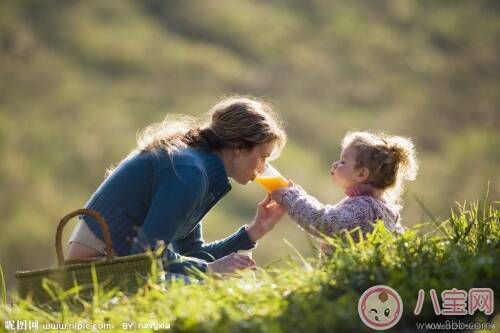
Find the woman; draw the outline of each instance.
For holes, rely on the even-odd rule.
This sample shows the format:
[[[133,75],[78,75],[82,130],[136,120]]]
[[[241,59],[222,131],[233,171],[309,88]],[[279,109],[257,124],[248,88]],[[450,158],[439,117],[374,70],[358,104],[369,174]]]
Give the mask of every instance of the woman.
[[[257,240],[264,236],[285,214],[284,208],[271,202],[269,195],[257,205],[256,216],[249,225],[242,226],[236,233],[224,239],[208,244],[203,242],[201,221],[204,216],[231,188],[228,177],[242,185],[253,181],[258,173],[262,171],[267,158],[278,156],[286,141],[286,135],[270,106],[264,102],[253,98],[237,96],[223,99],[209,111],[210,122],[198,127],[194,119],[184,117],[177,121],[168,121],[147,127],[139,139],[137,147],[112,171],[88,201],[85,208],[97,210],[108,222],[112,238],[114,251],[120,256],[139,253],[156,246],[160,240],[169,246],[164,255],[167,270],[174,273],[187,273],[192,267],[205,272],[232,273],[236,270],[255,267],[255,263],[250,257],[236,252],[253,248]],[[67,259],[79,259],[105,255],[102,233],[98,224],[93,218],[85,216],[75,229],[70,239]]]

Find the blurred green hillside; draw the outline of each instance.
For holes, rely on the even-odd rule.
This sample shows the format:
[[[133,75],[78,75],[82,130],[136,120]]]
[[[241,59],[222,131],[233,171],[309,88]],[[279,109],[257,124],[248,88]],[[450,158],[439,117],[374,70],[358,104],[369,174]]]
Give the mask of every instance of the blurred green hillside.
[[[325,202],[335,203],[343,194],[331,185],[328,174],[330,163],[339,155],[341,138],[350,128],[380,130],[412,137],[418,149],[422,172],[408,188],[403,216],[406,227],[447,215],[453,202],[481,198],[490,180],[490,198],[499,199],[500,141],[499,79],[500,69],[500,2],[491,1],[248,1],[157,1],[150,0],[28,1],[6,0],[0,2],[0,239],[0,261],[11,284],[14,270],[46,267],[54,263],[53,239],[57,222],[66,213],[83,205],[103,179],[105,168],[120,161],[134,146],[137,130],[172,113],[202,114],[222,96],[233,93],[250,94],[269,99],[286,122],[290,140],[280,159],[273,163],[286,175]],[[234,183],[233,190],[207,217],[203,224],[207,240],[220,239],[252,219],[256,204],[265,194],[255,183],[244,187]],[[253,255],[261,265],[293,251],[281,240],[286,237],[301,253],[312,254],[309,238],[286,217],[261,243]],[[426,210],[422,209],[416,198],[425,204]]]

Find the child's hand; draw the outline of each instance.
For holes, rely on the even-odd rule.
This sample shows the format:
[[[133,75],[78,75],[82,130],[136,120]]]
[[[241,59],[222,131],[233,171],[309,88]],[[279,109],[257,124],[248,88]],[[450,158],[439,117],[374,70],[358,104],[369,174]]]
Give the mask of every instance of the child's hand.
[[[285,187],[280,188],[275,190],[270,193],[272,200],[276,201],[276,202],[280,203],[280,198],[282,193],[280,191],[284,190],[285,189],[289,189],[297,185],[291,180],[286,180],[288,181],[288,185]]]
[[[261,238],[266,234],[279,222],[286,212],[285,208],[276,202],[272,200],[271,196],[272,195],[268,194],[265,199],[258,204],[255,218],[250,224],[247,229],[250,239],[254,242]]]

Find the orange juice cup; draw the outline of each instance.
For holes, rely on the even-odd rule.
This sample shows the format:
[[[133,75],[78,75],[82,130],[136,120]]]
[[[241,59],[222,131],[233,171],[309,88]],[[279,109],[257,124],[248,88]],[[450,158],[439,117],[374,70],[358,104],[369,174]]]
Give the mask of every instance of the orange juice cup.
[[[265,188],[269,192],[289,186],[289,182],[273,167],[269,164],[267,162],[264,172],[256,177],[255,181]]]

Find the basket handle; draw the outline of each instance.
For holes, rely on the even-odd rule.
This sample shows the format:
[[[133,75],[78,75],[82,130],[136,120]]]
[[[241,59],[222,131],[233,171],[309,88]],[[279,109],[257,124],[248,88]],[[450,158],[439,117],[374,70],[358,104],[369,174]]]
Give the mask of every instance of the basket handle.
[[[111,236],[108,226],[105,219],[96,211],[89,209],[79,209],[72,212],[63,217],[59,224],[57,228],[55,243],[58,263],[58,267],[62,267],[65,263],[62,245],[62,233],[65,226],[73,217],[81,215],[87,215],[92,217],[100,224],[104,238],[105,244],[107,261],[112,260],[112,254],[113,252]]]

